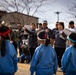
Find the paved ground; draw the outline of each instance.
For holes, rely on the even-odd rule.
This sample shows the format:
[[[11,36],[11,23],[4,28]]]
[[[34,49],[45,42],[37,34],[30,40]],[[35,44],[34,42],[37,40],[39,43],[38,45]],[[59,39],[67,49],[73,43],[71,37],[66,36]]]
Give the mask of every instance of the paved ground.
[[[29,70],[30,65],[25,63],[24,64],[18,63],[18,68],[19,68],[15,75],[30,75]],[[58,71],[56,75],[63,75],[61,71],[60,73],[58,68]]]
[[[18,63],[18,70],[15,75],[30,75],[29,69],[30,65],[30,64],[23,63],[22,65],[22,63]],[[63,75],[62,72],[59,72],[59,68],[56,75]],[[18,52],[19,53],[19,49]],[[19,56],[19,54],[17,55]]]
[[[29,64],[20,64],[19,62],[18,66],[18,70],[15,75],[30,75],[29,72]]]

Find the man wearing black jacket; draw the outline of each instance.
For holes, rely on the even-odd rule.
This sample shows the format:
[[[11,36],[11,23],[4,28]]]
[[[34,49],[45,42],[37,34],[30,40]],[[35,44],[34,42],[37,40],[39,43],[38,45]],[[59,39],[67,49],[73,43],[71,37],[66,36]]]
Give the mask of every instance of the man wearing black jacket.
[[[25,25],[24,28],[24,29],[28,34],[28,47],[30,52],[31,58],[32,59],[35,49],[37,46],[38,45],[37,40],[37,34],[35,28],[35,24],[33,22],[30,26],[30,30],[27,29]]]
[[[48,36],[49,36],[53,39],[55,39],[55,36],[53,30],[52,31],[49,27],[48,29],[48,24],[46,20],[44,20],[42,26],[43,30],[45,30],[46,31]]]

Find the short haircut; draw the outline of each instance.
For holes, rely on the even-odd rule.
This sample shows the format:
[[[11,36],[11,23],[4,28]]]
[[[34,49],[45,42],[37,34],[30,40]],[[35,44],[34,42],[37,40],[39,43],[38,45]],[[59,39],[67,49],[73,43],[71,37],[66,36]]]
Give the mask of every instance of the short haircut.
[[[69,24],[70,25],[74,24],[74,21],[70,21]]]
[[[41,26],[42,26],[42,23],[37,24]]]
[[[35,23],[32,23],[30,24],[35,26]]]

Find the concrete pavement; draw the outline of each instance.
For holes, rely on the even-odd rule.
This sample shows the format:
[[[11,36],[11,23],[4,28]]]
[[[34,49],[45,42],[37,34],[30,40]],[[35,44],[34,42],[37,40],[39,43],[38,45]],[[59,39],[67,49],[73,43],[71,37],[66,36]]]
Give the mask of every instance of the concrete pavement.
[[[23,63],[18,63],[18,70],[15,75],[30,75],[29,69],[30,65],[25,63],[21,64]],[[59,68],[56,75],[63,75],[62,72],[59,72]]]

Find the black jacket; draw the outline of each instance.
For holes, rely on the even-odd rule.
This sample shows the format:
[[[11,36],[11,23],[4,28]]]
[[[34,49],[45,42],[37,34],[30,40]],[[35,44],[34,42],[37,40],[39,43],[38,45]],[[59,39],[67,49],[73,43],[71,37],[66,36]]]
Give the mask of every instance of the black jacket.
[[[29,48],[33,47],[31,48],[36,48],[38,44],[37,41],[37,34],[35,29],[33,30],[29,30],[27,29],[25,30],[28,34],[28,46]]]

